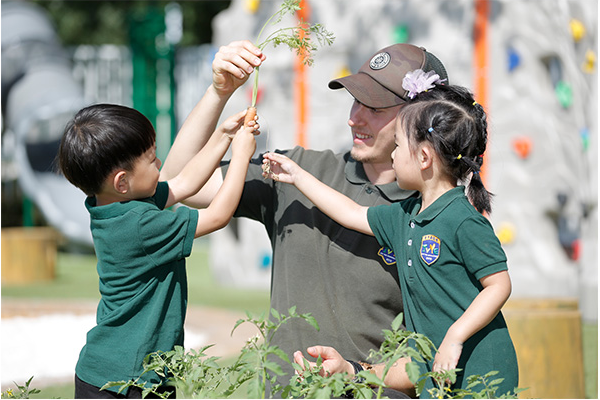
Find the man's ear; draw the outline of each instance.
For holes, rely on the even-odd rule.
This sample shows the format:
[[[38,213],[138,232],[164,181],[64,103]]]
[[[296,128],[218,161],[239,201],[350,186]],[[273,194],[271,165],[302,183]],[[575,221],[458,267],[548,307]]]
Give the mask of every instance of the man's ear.
[[[118,193],[123,194],[127,193],[129,189],[128,178],[126,171],[122,170],[119,170],[113,177],[113,187]]]

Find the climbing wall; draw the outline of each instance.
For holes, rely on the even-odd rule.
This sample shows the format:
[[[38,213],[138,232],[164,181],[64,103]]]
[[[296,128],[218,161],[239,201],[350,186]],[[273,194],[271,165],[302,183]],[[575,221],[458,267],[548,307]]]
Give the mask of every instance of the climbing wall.
[[[314,62],[303,81],[298,83],[293,54],[283,47],[265,49],[268,59],[261,69],[258,108],[263,134],[259,142],[259,151],[291,147],[299,143],[314,149],[346,150],[352,145],[347,121],[352,99],[344,90],[333,91],[327,88],[327,81],[354,71],[377,50],[396,42],[405,42],[423,46],[438,56],[446,66],[452,83],[474,88],[476,79],[482,77],[487,90],[485,106],[489,114],[490,139],[486,159],[485,183],[495,195],[494,210],[490,218],[509,258],[514,298],[546,298],[579,297],[584,316],[597,319],[597,191],[598,187],[597,96],[597,2],[587,0],[513,1],[488,1],[489,9],[484,21],[488,36],[484,49],[486,64],[474,69],[475,45],[476,0],[444,1],[398,0],[307,1],[307,18],[314,23],[320,23],[337,36],[334,45],[317,51]],[[251,281],[258,285],[268,285],[269,247],[262,226],[243,219],[212,237],[213,262],[226,280]],[[229,8],[215,18],[213,43],[217,46],[239,39],[255,40],[262,25],[279,7],[280,1],[234,0]],[[251,87],[248,83],[234,95],[223,115],[228,115],[249,106]],[[306,110],[300,115],[298,90],[307,92]],[[294,25],[297,19],[291,16],[281,22],[281,26]],[[238,251],[239,259],[223,259],[222,254],[232,254]]]

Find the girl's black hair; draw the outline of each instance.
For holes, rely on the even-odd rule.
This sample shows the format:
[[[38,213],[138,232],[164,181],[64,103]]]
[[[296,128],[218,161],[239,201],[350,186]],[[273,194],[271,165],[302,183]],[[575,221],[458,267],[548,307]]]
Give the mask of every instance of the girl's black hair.
[[[117,169],[132,170],[136,159],[143,154],[155,144],[156,135],[153,127],[149,120],[138,111],[128,107],[110,104],[98,104],[81,109],[67,125],[61,141],[57,158],[60,170],[71,183],[79,188],[89,196],[99,193],[104,182],[111,172]]]
[[[471,92],[463,87],[452,85],[438,85],[434,89],[420,93],[400,109],[398,118],[407,135],[409,143],[415,145],[425,141],[431,143],[442,162],[446,170],[457,182],[466,181],[472,175],[467,192],[468,199],[480,213],[491,213],[491,202],[492,194],[486,190],[479,174],[487,142],[487,119],[486,114],[482,106],[476,103]]]

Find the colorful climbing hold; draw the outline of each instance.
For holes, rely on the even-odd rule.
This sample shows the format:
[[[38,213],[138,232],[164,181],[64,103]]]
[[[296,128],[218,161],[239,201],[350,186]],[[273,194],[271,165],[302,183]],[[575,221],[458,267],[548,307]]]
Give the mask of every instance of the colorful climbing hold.
[[[519,137],[513,139],[512,143],[513,149],[518,156],[522,159],[527,159],[529,156],[532,149],[532,140],[528,137],[523,136]]]
[[[596,55],[594,51],[592,50],[587,50],[585,56],[585,60],[582,67],[583,71],[587,73],[594,73],[596,64]]]
[[[405,43],[408,41],[409,35],[409,30],[407,25],[403,24],[399,25],[397,25],[394,29],[393,33],[392,38],[393,43]]]
[[[563,81],[559,81],[555,88],[555,92],[559,102],[563,108],[568,108],[572,105],[573,99],[573,92],[571,86],[567,83]]]
[[[575,42],[579,42],[585,35],[586,31],[584,24],[579,20],[575,19],[571,19],[570,24],[571,33],[573,38]]]
[[[509,72],[511,72],[520,65],[521,59],[521,58],[518,52],[511,46],[510,45],[507,49],[508,61],[508,68]]]
[[[246,0],[245,2],[245,6],[246,10],[253,14],[257,12],[259,7],[260,7],[260,0]]]
[[[503,246],[504,245],[509,244],[513,242],[515,238],[515,227],[512,223],[506,222],[502,222],[499,226],[497,232],[497,236]]]

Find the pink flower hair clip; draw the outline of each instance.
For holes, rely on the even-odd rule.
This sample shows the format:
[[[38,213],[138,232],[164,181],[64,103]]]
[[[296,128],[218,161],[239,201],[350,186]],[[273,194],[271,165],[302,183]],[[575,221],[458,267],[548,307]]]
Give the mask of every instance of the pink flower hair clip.
[[[432,70],[427,73],[420,69],[415,70],[407,73],[403,79],[402,86],[408,92],[408,96],[411,100],[418,94],[428,90],[434,88],[436,84],[442,84],[446,79],[441,80],[439,75]]]

